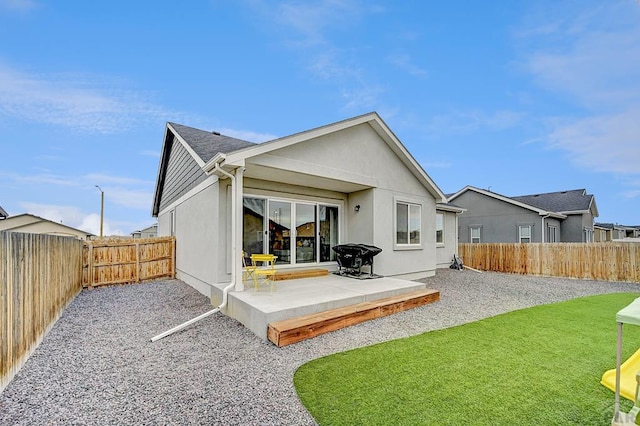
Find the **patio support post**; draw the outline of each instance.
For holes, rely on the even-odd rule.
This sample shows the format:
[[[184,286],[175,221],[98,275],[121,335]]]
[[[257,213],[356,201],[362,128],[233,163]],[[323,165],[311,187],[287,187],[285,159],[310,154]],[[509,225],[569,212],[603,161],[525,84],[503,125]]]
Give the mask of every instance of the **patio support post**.
[[[235,291],[245,291],[244,284],[242,277],[243,276],[242,257],[241,252],[237,247],[242,247],[243,235],[243,183],[244,167],[239,167],[235,169],[235,187],[232,189],[233,193],[232,202],[235,204],[232,210],[233,217],[232,224],[235,228],[231,238],[235,239],[232,243],[232,260],[233,276],[235,276]]]

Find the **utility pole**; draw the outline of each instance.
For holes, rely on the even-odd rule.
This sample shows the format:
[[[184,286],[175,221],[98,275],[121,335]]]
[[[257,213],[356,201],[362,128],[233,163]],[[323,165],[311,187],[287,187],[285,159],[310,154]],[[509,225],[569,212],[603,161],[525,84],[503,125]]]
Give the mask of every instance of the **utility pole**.
[[[94,186],[101,192],[101,204],[100,223],[100,236],[102,239],[103,235],[103,231],[104,213],[104,191],[97,185]]]

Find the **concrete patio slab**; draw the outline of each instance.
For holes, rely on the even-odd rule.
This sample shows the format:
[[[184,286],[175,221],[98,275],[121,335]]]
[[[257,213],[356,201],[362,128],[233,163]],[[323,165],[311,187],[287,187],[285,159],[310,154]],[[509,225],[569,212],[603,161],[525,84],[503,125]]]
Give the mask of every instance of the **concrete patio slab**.
[[[272,293],[266,286],[257,291],[248,282],[246,291],[240,292],[230,292],[227,306],[223,312],[241,323],[262,339],[267,340],[267,329],[270,322],[294,318],[368,301],[377,300],[426,288],[424,283],[386,277],[362,280],[331,274],[327,276],[279,281]],[[214,299],[221,300],[222,286],[214,290]]]

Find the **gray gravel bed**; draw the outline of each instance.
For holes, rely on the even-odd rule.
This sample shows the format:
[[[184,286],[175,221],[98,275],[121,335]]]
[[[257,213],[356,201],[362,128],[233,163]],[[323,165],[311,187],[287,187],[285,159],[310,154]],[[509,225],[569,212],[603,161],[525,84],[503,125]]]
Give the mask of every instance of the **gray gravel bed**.
[[[301,404],[292,383],[295,370],[307,361],[329,354],[465,323],[522,308],[596,294],[640,291],[638,284],[559,279],[444,269],[438,270],[436,276],[424,280],[428,287],[441,291],[441,300],[435,303],[344,329],[282,348],[260,340],[236,321],[220,314],[213,315],[180,332],[154,343],[148,341],[151,337],[211,309],[210,300],[179,280],[169,280],[83,291],[71,304],[18,374],[0,396],[0,425],[109,425],[136,424],[314,425],[314,420]]]

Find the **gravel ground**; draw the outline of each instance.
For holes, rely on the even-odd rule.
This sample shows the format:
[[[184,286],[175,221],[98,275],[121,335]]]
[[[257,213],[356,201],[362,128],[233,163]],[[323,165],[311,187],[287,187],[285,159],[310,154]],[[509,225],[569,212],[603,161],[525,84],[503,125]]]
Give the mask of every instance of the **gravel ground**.
[[[211,309],[209,300],[181,281],[172,280],[83,291],[71,304],[18,374],[0,396],[0,425],[72,425],[173,424],[314,425],[314,420],[299,402],[292,381],[295,370],[307,361],[329,354],[469,322],[517,309],[593,294],[640,291],[638,284],[559,279],[444,269],[423,282],[441,292],[441,301],[432,304],[361,324],[282,348],[260,340],[236,321],[219,314],[207,318],[180,332],[154,343],[148,341],[151,337]]]

